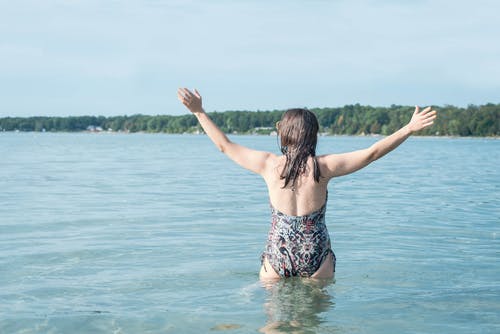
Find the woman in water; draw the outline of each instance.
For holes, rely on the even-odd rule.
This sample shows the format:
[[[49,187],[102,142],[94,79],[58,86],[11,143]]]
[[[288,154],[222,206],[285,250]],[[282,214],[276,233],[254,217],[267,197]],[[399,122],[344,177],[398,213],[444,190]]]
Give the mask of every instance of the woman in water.
[[[232,142],[213,122],[203,109],[201,96],[197,90],[191,91],[186,88],[180,88],[177,93],[179,99],[197,118],[204,131],[217,147],[222,152],[239,165],[262,176],[267,185],[271,206],[271,226],[262,259],[260,278],[264,279],[297,276],[326,279],[334,276],[336,259],[331,247],[330,238],[325,223],[325,214],[327,198],[327,185],[332,178],[352,173],[366,166],[396,148],[412,134],[432,125],[437,113],[429,107],[421,110],[417,106],[409,123],[391,135],[377,142],[368,148],[348,153],[316,156],[317,135],[319,128],[318,121],[313,113],[305,109],[291,109],[285,112],[276,127],[281,144],[281,155],[251,149]]]

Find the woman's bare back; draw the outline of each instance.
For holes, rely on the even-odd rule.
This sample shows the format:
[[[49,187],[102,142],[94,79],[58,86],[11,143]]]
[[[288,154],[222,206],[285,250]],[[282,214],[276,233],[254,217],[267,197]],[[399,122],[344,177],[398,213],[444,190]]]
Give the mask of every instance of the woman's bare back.
[[[280,177],[285,164],[286,156],[274,156],[263,176],[268,188],[270,202],[273,207],[282,212],[288,215],[295,216],[302,216],[318,210],[325,204],[326,198],[327,187],[329,179],[325,177],[320,176],[320,181],[316,182],[312,174],[313,166],[313,158],[309,156],[306,169],[304,173],[298,177],[294,186],[283,187],[285,181]],[[322,169],[320,164],[320,174]]]

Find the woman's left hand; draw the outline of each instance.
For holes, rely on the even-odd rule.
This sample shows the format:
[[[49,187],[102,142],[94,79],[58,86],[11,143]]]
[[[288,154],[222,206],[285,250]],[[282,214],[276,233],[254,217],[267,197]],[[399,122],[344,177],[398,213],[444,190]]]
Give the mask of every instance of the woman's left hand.
[[[194,93],[189,90],[190,89],[184,88],[179,88],[177,92],[178,99],[193,113],[198,113],[203,112],[202,103],[202,98],[198,91],[195,88]]]
[[[437,116],[437,112],[430,107],[428,107],[420,111],[420,107],[416,106],[412,117],[408,125],[411,133],[419,131],[433,124]]]

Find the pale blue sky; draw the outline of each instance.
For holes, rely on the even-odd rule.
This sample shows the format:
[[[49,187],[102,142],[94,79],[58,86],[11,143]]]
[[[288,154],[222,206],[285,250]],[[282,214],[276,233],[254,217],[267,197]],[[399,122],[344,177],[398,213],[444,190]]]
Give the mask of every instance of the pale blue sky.
[[[424,105],[500,103],[500,1],[423,0],[335,1],[268,1],[206,0],[202,1],[158,0],[113,1],[99,0],[0,0],[0,116],[67,115],[180,114],[187,113],[176,97],[176,87],[197,87],[203,96],[207,111],[280,109],[292,107],[324,107],[358,103],[385,106],[393,104]]]

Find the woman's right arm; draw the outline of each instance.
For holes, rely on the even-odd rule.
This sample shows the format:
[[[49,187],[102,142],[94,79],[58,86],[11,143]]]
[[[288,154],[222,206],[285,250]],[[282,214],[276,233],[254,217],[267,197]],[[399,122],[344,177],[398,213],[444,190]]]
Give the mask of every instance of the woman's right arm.
[[[186,88],[180,88],[177,93],[179,99],[196,117],[205,132],[219,150],[225,154],[231,159],[241,166],[249,170],[258,174],[263,175],[268,161],[273,155],[271,153],[253,150],[241,145],[232,142],[216,125],[205,112],[202,106],[202,98],[196,89],[194,93]]]
[[[410,135],[427,127],[433,124],[437,112],[428,107],[421,111],[417,105],[409,123],[391,135],[377,142],[370,147],[366,149],[356,151],[342,154],[332,154],[319,157],[319,161],[326,167],[327,173],[326,177],[329,178],[345,175],[356,171],[364,167],[393,150],[406,140]]]

